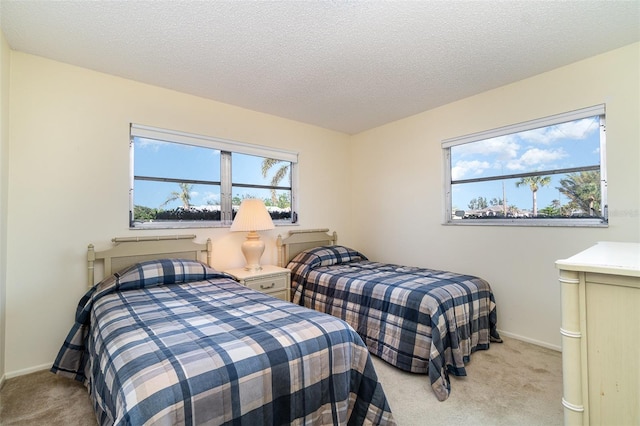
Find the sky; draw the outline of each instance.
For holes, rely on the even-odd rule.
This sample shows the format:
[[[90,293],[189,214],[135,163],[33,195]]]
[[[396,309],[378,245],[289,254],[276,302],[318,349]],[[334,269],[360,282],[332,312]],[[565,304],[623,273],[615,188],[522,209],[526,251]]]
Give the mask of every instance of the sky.
[[[135,175],[220,182],[220,151],[214,149],[182,144],[170,143],[140,138],[134,138],[134,168]],[[182,205],[182,201],[176,200],[164,205],[174,192],[180,192],[179,184],[172,182],[160,182],[136,181],[134,189],[135,205],[157,208],[162,207],[168,210]],[[245,183],[270,185],[272,172],[265,179],[261,172],[262,157],[233,153],[232,162],[232,179],[234,183]],[[209,204],[219,205],[220,199],[220,187],[215,185],[194,184],[191,193],[191,206],[201,206]],[[270,198],[270,190],[234,188],[233,196],[245,197]],[[176,164],[187,165],[187,167],[175,167]],[[279,166],[275,165],[272,171],[275,172]],[[281,185],[286,186],[286,178]]]
[[[600,165],[600,139],[599,116],[561,124],[451,147],[451,168],[452,180],[470,179],[575,167],[596,165]],[[452,201],[453,209],[467,210],[469,202],[473,199],[480,196],[490,200],[494,198],[503,199],[503,181],[505,197],[509,206],[514,205],[523,210],[532,210],[532,192],[528,186],[515,186],[519,178],[488,182],[466,183],[452,186]],[[552,179],[550,184],[539,189],[537,195],[537,205],[539,209],[549,206],[553,200],[560,200],[561,204],[566,204],[570,200],[558,191],[559,182],[566,174],[549,175]]]

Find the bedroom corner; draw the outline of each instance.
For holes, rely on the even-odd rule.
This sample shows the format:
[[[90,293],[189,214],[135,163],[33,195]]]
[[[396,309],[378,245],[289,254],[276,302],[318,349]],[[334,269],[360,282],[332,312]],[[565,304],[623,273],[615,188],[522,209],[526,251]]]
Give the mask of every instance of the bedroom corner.
[[[10,50],[1,27],[0,30],[0,390],[5,382],[5,335],[6,289],[7,239],[8,183],[8,156],[9,134],[9,109],[8,107],[9,93]]]

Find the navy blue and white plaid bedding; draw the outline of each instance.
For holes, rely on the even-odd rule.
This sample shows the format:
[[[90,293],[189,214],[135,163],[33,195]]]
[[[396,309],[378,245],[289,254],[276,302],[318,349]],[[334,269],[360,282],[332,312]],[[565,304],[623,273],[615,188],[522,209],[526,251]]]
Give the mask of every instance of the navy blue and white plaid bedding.
[[[269,296],[241,286],[230,278],[197,262],[176,259],[144,262],[106,279],[92,288],[81,300],[77,311],[76,320],[52,368],[54,373],[74,378],[86,384],[93,400],[98,421],[102,425],[192,425],[361,424],[395,424],[368,352],[360,337],[343,321]]]
[[[497,317],[495,300],[489,284],[480,278],[451,272],[373,262],[357,251],[343,246],[325,246],[307,250],[295,256],[287,266],[292,272],[293,302],[343,319],[353,327],[363,339],[371,353],[406,371],[429,374],[432,387],[438,399],[442,401],[448,398],[450,391],[449,373],[459,376],[466,376],[465,365],[474,351],[489,348],[490,341],[501,342],[496,327]]]

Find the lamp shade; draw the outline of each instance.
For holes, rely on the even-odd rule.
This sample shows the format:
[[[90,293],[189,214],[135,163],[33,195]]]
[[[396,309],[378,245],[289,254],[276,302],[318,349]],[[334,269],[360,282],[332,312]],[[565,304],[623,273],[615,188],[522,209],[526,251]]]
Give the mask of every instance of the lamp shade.
[[[274,229],[275,228],[271,218],[262,200],[256,199],[244,199],[241,203],[239,210],[235,217],[229,231],[235,232],[238,231],[257,231]]]

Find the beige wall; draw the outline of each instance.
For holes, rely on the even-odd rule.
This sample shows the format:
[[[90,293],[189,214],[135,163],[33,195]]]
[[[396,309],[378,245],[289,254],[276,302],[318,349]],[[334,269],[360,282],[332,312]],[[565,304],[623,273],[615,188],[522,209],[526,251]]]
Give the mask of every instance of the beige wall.
[[[636,44],[350,137],[343,134],[119,78],[17,52],[11,52],[9,165],[6,252],[6,375],[11,376],[49,366],[70,327],[77,302],[84,291],[86,273],[84,260],[86,244],[94,243],[97,249],[108,248],[111,237],[150,233],[128,230],[128,124],[132,122],[298,151],[300,155],[300,225],[305,228],[328,227],[339,232],[339,242],[361,249],[374,259],[467,272],[486,277],[494,287],[499,308],[499,327],[508,334],[553,347],[559,347],[560,305],[555,259],[567,257],[599,240],[639,241],[640,180],[638,54],[640,45]],[[610,227],[606,229],[459,227],[441,225],[443,208],[440,140],[596,104],[607,102]],[[243,264],[239,246],[244,236],[229,233],[227,229],[196,230],[200,242],[211,236],[214,242],[214,266],[221,269]],[[267,241],[266,262],[275,262],[274,238],[291,228],[282,228],[262,234]],[[5,85],[1,86],[3,125],[7,117]],[[6,150],[6,131],[1,136]]]
[[[5,323],[6,301],[7,244],[8,187],[9,137],[9,88],[10,50],[2,32],[0,28],[0,387],[4,381],[5,371],[5,336],[6,330]]]
[[[567,257],[601,240],[640,241],[640,142],[639,119],[640,79],[639,62],[640,44],[635,44],[392,123],[352,137],[352,187],[369,189],[353,192],[351,199],[356,237],[360,249],[375,259],[460,271],[484,277],[492,284],[498,304],[499,326],[504,333],[555,348],[560,347],[560,294],[554,260]],[[477,226],[443,226],[443,162],[441,148],[441,140],[594,105],[606,102],[609,227],[605,229]]]
[[[349,237],[349,217],[341,207],[347,205],[350,195],[347,135],[107,75],[18,52],[12,52],[10,168],[9,172],[8,265],[7,278],[6,371],[9,376],[51,364],[72,323],[75,307],[86,286],[86,246],[93,242],[98,250],[108,248],[112,237],[129,235],[172,234],[177,232],[129,231],[128,226],[129,122],[299,151],[300,175],[300,227],[331,227],[341,230],[346,242]],[[195,230],[200,242],[211,236],[214,243],[214,266],[221,269],[242,266],[243,258],[239,249],[244,233],[230,233],[225,229]],[[261,234],[268,245],[262,261],[276,263],[275,237],[291,228],[281,228]]]

